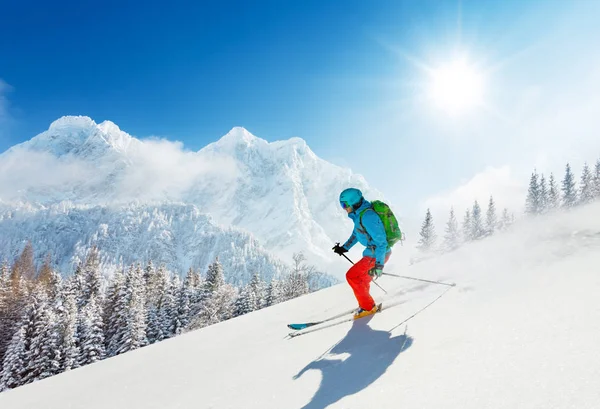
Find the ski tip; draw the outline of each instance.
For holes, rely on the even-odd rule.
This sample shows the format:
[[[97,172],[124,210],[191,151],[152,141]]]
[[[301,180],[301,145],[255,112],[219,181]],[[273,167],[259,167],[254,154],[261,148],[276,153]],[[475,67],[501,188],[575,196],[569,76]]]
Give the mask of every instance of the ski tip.
[[[304,323],[302,324],[287,324],[288,328],[295,330],[300,330],[308,327],[315,324],[311,323]]]

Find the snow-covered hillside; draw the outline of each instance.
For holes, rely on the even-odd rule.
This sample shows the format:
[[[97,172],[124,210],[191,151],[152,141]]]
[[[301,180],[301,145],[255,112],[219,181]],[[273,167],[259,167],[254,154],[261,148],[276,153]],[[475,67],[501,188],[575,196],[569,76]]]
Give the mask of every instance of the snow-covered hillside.
[[[63,204],[53,206],[48,209],[13,212],[0,212],[0,249],[6,249],[5,256],[17,256],[28,239],[35,244],[35,250],[40,266],[47,253],[60,262],[58,269],[65,274],[72,274],[78,262],[85,259],[87,251],[94,245],[98,247],[104,267],[109,274],[120,264],[128,265],[139,262],[146,264],[149,260],[158,265],[165,264],[168,269],[183,276],[190,267],[205,272],[209,264],[219,257],[228,282],[240,286],[249,282],[253,274],[258,272],[266,282],[286,271],[281,261],[273,257],[248,233],[235,228],[222,228],[192,205],[165,204],[160,206],[136,205],[115,208],[104,206],[83,207]]]
[[[462,409],[565,408],[589,409],[599,407],[600,351],[597,346],[600,333],[600,204],[596,203],[570,212],[524,221],[488,239],[463,246],[455,252],[408,267],[392,260],[386,271],[413,277],[457,283],[451,287],[386,276],[378,281],[400,304],[369,318],[346,323],[287,340],[289,322],[314,320],[352,308],[356,304],[347,284],[342,284],[190,333],[0,394],[0,407],[15,409],[38,407],[52,408],[172,409],[176,408],[249,409],[312,408],[458,408]],[[371,292],[380,300],[384,294],[374,286]]]
[[[329,269],[336,256],[331,251],[332,244],[348,239],[351,224],[338,204],[339,191],[349,186],[359,187],[371,198],[385,199],[380,193],[371,189],[362,177],[317,157],[301,138],[269,143],[253,135],[243,128],[236,127],[220,139],[197,152],[185,151],[178,143],[153,139],[139,140],[120,130],[114,123],[107,121],[97,124],[89,117],[68,117],[57,119],[48,130],[0,155],[0,199],[6,207],[17,201],[49,205],[67,201],[84,205],[125,205],[133,201],[146,204],[173,202],[195,205],[203,213],[208,214],[219,224],[248,230],[271,254],[288,261],[295,252],[304,252],[308,262],[323,270]]]

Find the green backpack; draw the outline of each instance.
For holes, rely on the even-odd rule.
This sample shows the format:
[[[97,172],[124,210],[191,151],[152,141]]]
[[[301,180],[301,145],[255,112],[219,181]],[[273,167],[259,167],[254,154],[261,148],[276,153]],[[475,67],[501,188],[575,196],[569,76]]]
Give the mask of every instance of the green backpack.
[[[373,209],[378,214],[384,225],[387,241],[390,248],[399,241],[403,240],[403,235],[399,227],[397,220],[390,207],[385,203],[379,200],[371,201],[372,207],[363,210],[360,214],[360,218],[359,220],[362,228],[366,233],[366,230],[362,224],[362,216],[366,210]]]

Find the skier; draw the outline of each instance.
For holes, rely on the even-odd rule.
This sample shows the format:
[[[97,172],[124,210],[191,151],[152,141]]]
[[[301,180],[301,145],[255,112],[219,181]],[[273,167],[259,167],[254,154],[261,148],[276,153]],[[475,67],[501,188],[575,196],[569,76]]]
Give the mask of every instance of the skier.
[[[338,243],[333,247],[333,251],[341,256],[348,251],[358,242],[366,247],[363,253],[363,258],[351,267],[346,274],[346,278],[354,293],[360,308],[354,313],[354,318],[360,318],[377,312],[377,307],[370,293],[370,282],[375,277],[379,278],[382,274],[384,265],[388,260],[391,254],[391,248],[388,243],[385,226],[380,217],[373,208],[371,203],[364,199],[361,191],[355,188],[349,188],[342,191],[339,198],[340,203],[354,223],[354,228],[350,237],[341,247]]]

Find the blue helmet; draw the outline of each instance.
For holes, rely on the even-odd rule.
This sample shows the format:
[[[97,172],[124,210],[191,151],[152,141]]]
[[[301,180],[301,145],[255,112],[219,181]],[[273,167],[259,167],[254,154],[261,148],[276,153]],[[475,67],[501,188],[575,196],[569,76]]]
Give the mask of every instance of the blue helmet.
[[[340,203],[343,208],[352,207],[355,211],[361,205],[363,201],[363,197],[362,193],[359,189],[353,188],[349,188],[342,191],[339,198]]]

